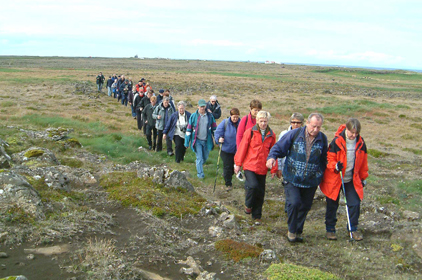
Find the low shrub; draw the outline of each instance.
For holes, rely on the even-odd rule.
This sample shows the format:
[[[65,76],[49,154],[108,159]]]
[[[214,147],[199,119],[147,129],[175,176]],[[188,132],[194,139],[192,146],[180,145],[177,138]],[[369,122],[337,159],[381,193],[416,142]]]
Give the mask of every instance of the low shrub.
[[[233,240],[229,239],[220,240],[215,243],[215,248],[219,251],[223,253],[226,257],[235,261],[238,262],[243,259],[248,258],[258,258],[263,249],[243,242],[237,242]]]
[[[264,272],[268,280],[339,280],[342,279],[330,273],[321,271],[317,269],[297,265],[289,264],[273,264]]]

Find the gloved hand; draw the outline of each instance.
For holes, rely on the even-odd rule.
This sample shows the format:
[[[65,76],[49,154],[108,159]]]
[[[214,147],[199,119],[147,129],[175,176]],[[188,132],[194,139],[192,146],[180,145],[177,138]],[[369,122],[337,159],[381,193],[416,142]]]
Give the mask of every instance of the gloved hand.
[[[344,167],[342,162],[338,161],[335,167],[336,171],[340,172],[341,171],[342,171]]]
[[[362,181],[362,186],[365,187],[367,183],[366,180],[362,180],[361,183]]]

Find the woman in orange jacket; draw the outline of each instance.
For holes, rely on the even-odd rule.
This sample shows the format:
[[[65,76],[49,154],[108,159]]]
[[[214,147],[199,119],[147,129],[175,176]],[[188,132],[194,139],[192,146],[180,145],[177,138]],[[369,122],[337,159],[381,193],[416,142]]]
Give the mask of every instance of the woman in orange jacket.
[[[342,186],[340,171],[342,171],[350,223],[350,227],[353,239],[359,241],[363,239],[362,234],[357,231],[358,221],[360,213],[360,203],[363,198],[363,189],[366,183],[365,179],[368,177],[367,150],[366,145],[363,139],[360,135],[361,125],[359,121],[354,118],[350,118],[345,125],[341,125],[337,131],[333,140],[329,146],[329,150],[327,156],[328,163],[320,187],[321,191],[326,195],[327,206],[326,211],[326,237],[330,240],[336,240],[335,227],[337,220],[336,215],[339,204],[339,193]]]
[[[266,166],[266,161],[270,150],[276,142],[276,136],[267,124],[270,117],[270,113],[263,111],[259,111],[256,117],[256,125],[246,130],[243,136],[234,158],[235,164],[235,173],[237,174],[243,166],[246,179],[245,184],[245,214],[252,214],[252,218],[256,224],[261,224],[262,208],[264,201],[266,176],[268,169]],[[278,169],[278,165],[277,164],[271,169],[272,177],[277,174],[280,179],[281,173]]]

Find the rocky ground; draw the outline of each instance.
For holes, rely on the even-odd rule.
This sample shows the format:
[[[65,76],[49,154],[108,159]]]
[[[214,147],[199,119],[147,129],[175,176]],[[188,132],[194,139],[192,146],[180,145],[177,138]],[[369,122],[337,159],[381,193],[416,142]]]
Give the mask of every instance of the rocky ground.
[[[0,114],[0,278],[12,275],[24,275],[28,279],[266,279],[266,271],[274,264],[299,265],[298,269],[285,275],[292,277],[307,267],[330,273],[341,279],[419,279],[422,271],[422,248],[420,214],[421,147],[418,136],[421,129],[421,81],[413,73],[322,68],[296,65],[263,65],[252,63],[116,59],[6,58],[0,60]],[[360,242],[350,242],[346,229],[346,211],[342,202],[338,215],[338,241],[332,242],[325,239],[325,203],[323,195],[318,191],[305,225],[305,243],[291,245],[285,237],[287,230],[283,191],[280,180],[268,178],[262,225],[255,225],[243,211],[244,191],[241,182],[235,181],[234,189],[229,192],[221,189],[221,173],[217,178],[217,189],[213,192],[217,153],[212,151],[206,167],[207,178],[201,182],[189,174],[194,171],[193,157],[189,153],[185,163],[177,165],[164,154],[131,147],[125,154],[125,163],[109,150],[97,153],[88,147],[82,147],[77,138],[89,141],[102,134],[112,137],[116,142],[129,135],[139,136],[129,110],[103,94],[95,92],[94,80],[98,69],[114,73],[117,65],[123,68],[119,72],[131,77],[145,77],[157,88],[170,88],[174,99],[187,101],[192,107],[201,98],[216,94],[226,116],[230,107],[238,107],[244,115],[252,98],[259,98],[272,117],[269,124],[277,134],[287,128],[289,115],[297,111],[307,114],[316,110],[325,114],[324,131],[330,140],[339,126],[348,116],[358,117],[363,125],[362,133],[370,150],[369,161],[370,175],[362,204],[360,226],[365,238]],[[199,210],[192,214],[170,215],[153,209],[147,210],[113,198],[120,196],[105,187],[102,178],[131,173],[138,179],[163,185],[165,189],[157,189],[160,196],[166,188],[179,187],[196,198],[196,194],[204,198]],[[219,243],[232,241],[259,252],[255,257],[229,258],[216,248]],[[128,183],[123,180],[116,187],[123,187]],[[67,128],[59,128],[58,119]],[[231,250],[239,255],[239,247]],[[188,201],[178,201],[182,206]]]
[[[170,171],[163,168],[152,168],[140,162],[135,162],[125,165],[117,165],[100,156],[89,153],[80,148],[72,148],[81,161],[95,163],[95,169],[72,168],[61,164],[52,151],[41,147],[32,147],[22,152],[9,155],[4,150],[1,157],[0,188],[2,216],[9,214],[12,221],[3,218],[0,223],[1,259],[0,276],[23,274],[29,279],[59,279],[144,279],[265,279],[263,273],[271,263],[288,262],[311,266],[351,279],[369,278],[374,279],[417,279],[422,267],[422,237],[419,213],[409,211],[398,213],[373,201],[364,201],[362,207],[361,228],[366,238],[361,242],[349,242],[345,229],[339,228],[339,240],[335,242],[325,241],[323,228],[324,200],[320,191],[316,194],[313,209],[309,214],[303,244],[289,244],[284,236],[287,230],[285,215],[281,214],[284,200],[284,196],[278,180],[268,180],[263,224],[259,225],[253,223],[248,216],[242,213],[243,201],[243,190],[240,182],[235,183],[235,188],[228,193],[218,186],[214,194],[211,186],[204,184],[193,187],[179,171],[177,179],[168,180]],[[111,200],[99,183],[99,176],[116,171],[120,172],[135,171],[140,176],[151,176],[170,186],[181,185],[206,197],[207,201],[199,214],[180,217],[159,218],[148,212],[122,206],[119,202]],[[239,262],[227,259],[215,249],[215,241],[229,239],[257,246],[265,250],[259,258],[249,258]],[[38,180],[44,180],[50,188],[84,195],[82,200],[65,196],[59,201],[43,200],[43,196],[32,186]],[[344,255],[348,256],[350,264],[357,262],[356,266],[367,271],[356,275],[350,270],[337,265]],[[42,131],[26,131],[27,137],[44,137],[46,141],[57,141]],[[12,216],[11,207],[19,208],[22,216]],[[382,262],[395,259],[386,272]],[[341,206],[339,220],[344,220],[344,210]],[[60,216],[55,219],[45,219],[52,214]],[[32,217],[29,223],[24,219],[28,216]],[[391,256],[397,251],[400,257]],[[37,151],[40,155],[28,155]],[[2,141],[3,146],[9,143]]]

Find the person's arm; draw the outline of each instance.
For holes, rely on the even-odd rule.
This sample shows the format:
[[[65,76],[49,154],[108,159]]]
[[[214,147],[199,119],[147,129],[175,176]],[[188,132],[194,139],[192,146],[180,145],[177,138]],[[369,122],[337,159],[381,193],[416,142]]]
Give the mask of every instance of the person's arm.
[[[220,118],[222,113],[221,111],[221,107],[219,105],[213,113],[213,115],[216,120]]]
[[[155,119],[157,119],[159,115],[159,106],[157,106],[154,110],[152,114],[152,118]]]
[[[365,179],[369,176],[368,173],[368,167],[367,154],[367,150],[366,145],[364,142],[362,149],[362,161],[361,166],[359,170],[359,176],[361,180],[367,180]]]
[[[241,141],[244,133],[245,131],[246,124],[244,123],[247,121],[248,115],[247,115],[241,119],[238,126],[236,137],[236,146],[239,147]]]
[[[251,131],[250,131],[252,128],[248,129],[247,129],[244,134],[241,141],[234,158],[235,165],[241,167],[247,154],[251,139]]]
[[[189,147],[189,144],[192,138],[193,126],[193,119],[195,115],[192,114],[189,119],[188,124],[186,129],[185,138],[184,146],[187,148]]]
[[[220,138],[223,138],[224,140],[224,136],[225,130],[224,132],[225,122],[228,120],[226,119],[224,120],[218,125],[216,130],[215,133],[214,132],[216,142],[220,144]]]
[[[173,113],[167,122],[166,122],[164,127],[163,134],[168,134],[168,133],[170,129],[173,125],[175,122],[175,117],[178,117],[177,114]]]

